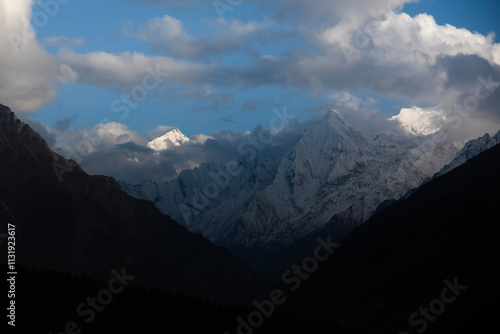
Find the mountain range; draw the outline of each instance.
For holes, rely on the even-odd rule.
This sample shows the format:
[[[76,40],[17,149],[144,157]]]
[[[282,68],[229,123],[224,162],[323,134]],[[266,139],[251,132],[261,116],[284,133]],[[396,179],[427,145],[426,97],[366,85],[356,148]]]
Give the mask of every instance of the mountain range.
[[[324,189],[345,194],[351,191],[355,202],[308,233],[295,233],[288,241],[260,252],[260,270],[276,281],[275,272],[281,271],[280,280],[269,294],[257,275],[238,259],[244,252],[236,257],[222,247],[217,247],[200,234],[194,234],[159,211],[152,202],[133,198],[124,192],[112,177],[89,176],[77,164],[54,153],[40,136],[6,107],[0,105],[0,220],[16,226],[16,257],[20,275],[18,296],[20,301],[19,314],[26,333],[63,328],[74,315],[73,307],[89,294],[93,294],[117,271],[131,279],[131,287],[88,328],[98,333],[110,332],[112,327],[128,334],[136,331],[186,333],[205,331],[209,333],[242,332],[242,323],[247,319],[246,332],[267,333],[299,333],[309,330],[320,333],[454,333],[459,331],[493,333],[497,330],[500,271],[497,264],[500,234],[499,216],[500,156],[499,134],[492,137],[488,135],[466,143],[440,142],[434,137],[413,134],[403,128],[368,138],[355,131],[336,111],[325,113],[323,120],[306,129],[294,147],[280,159],[261,155],[239,161],[239,173],[221,164],[205,164],[194,170],[181,173],[174,189],[181,192],[187,181],[196,188],[205,180],[218,184],[225,202],[241,208],[243,216],[259,194],[264,200],[274,188],[287,194],[276,200],[286,206],[277,218],[316,202],[307,193],[332,201]],[[253,303],[253,308],[229,306],[183,295],[179,293],[232,303]],[[259,326],[253,326],[252,316],[270,313]],[[213,200],[203,212],[217,212],[222,204]],[[382,200],[381,194],[390,194],[391,189],[399,189],[392,198]],[[278,291],[282,301],[269,308]],[[44,300],[45,309],[37,311],[38,300]],[[315,146],[320,142],[331,143],[329,147]],[[364,214],[371,216],[360,225]],[[313,176],[316,183],[306,184]]]
[[[356,130],[334,109],[322,114],[317,121],[306,129],[291,149],[282,158],[259,156],[252,160],[243,158],[238,162],[240,173],[236,175],[229,175],[222,164],[206,163],[193,170],[183,171],[177,179],[160,184],[150,181],[135,185],[120,182],[120,186],[132,196],[153,201],[161,211],[187,227],[190,231],[201,233],[215,244],[226,247],[262,275],[269,275],[269,268],[276,268],[274,275],[290,261],[283,261],[281,254],[290,254],[307,240],[314,240],[313,236],[327,232],[338,242],[375,213],[377,209],[404,197],[436,175],[442,175],[499,142],[500,132],[491,138],[488,134],[482,138],[465,143],[443,140],[445,129],[430,126],[430,122],[407,126],[410,109],[390,119],[399,125],[388,131],[368,137]],[[213,184],[218,185],[219,190],[214,197],[205,191]]]
[[[289,301],[284,307],[288,312],[318,317],[341,324],[345,327],[361,333],[457,333],[461,332],[478,333],[498,333],[497,322],[500,273],[497,256],[500,252],[500,202],[500,172],[500,145],[496,145],[447,173],[428,182],[408,197],[378,212],[344,239],[341,246],[304,281],[299,290],[289,295]]]
[[[135,277],[133,284],[155,287],[174,293],[184,293],[227,302],[248,302],[264,288],[257,275],[224,248],[215,246],[201,235],[192,233],[162,213],[150,202],[133,198],[126,194],[112,177],[102,176],[89,176],[73,161],[67,160],[53,152],[39,134],[17,118],[9,108],[0,104],[0,215],[2,222],[6,221],[16,226],[17,244],[17,262],[32,270],[44,270],[51,269],[78,275],[85,274],[92,278],[108,280],[113,270],[124,268],[125,272]]]

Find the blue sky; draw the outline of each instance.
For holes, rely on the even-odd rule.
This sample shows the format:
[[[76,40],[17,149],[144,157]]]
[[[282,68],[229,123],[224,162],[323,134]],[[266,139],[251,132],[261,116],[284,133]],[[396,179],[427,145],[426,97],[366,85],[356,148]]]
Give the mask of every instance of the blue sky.
[[[37,38],[41,41],[51,37],[63,35],[71,39],[83,38],[86,42],[72,48],[81,53],[104,51],[110,53],[139,52],[149,56],[162,56],[163,52],[151,48],[148,43],[131,37],[137,27],[150,19],[167,15],[172,16],[182,21],[188,32],[194,36],[210,37],[203,28],[218,17],[217,13],[211,2],[206,2],[199,5],[179,8],[169,5],[146,5],[139,3],[128,3],[116,1],[92,2],[73,1],[61,8],[61,12],[50,20],[49,24],[38,31]],[[212,110],[208,107],[200,111],[201,106],[197,103],[189,100],[163,101],[152,98],[139,104],[122,123],[144,134],[160,125],[178,126],[186,135],[215,132],[221,129],[229,129],[241,132],[251,130],[259,123],[269,122],[269,116],[273,108],[293,105],[300,119],[310,118],[306,111],[311,106],[317,103],[309,93],[297,97],[296,89],[283,89],[279,87],[257,87],[253,89],[247,89],[224,87],[220,92],[229,92],[234,95],[234,101],[222,110]],[[111,102],[119,96],[119,92],[78,84],[60,86],[56,99],[51,103],[42,107],[32,116],[34,120],[51,124],[61,119],[68,118],[78,119],[71,125],[77,130],[107,119],[114,121],[121,121],[110,109]],[[250,16],[255,9],[242,5],[234,9],[234,16],[242,19]],[[292,47],[291,45],[279,46],[268,45],[265,49],[266,54],[278,55]],[[238,54],[222,59],[223,62],[237,65],[241,62],[246,62],[246,55]],[[249,111],[244,106],[259,98],[268,99],[268,103],[258,106],[256,110]],[[57,54],[59,46],[47,46],[47,50],[53,54]],[[39,5],[34,4],[33,11],[44,10]]]
[[[120,0],[102,1],[80,1],[74,0],[60,7],[60,12],[36,33],[39,42],[55,36],[65,36],[70,39],[84,39],[83,44],[70,46],[78,53],[103,52],[119,54],[126,51],[143,53],[148,56],[166,56],[164,52],[153,47],[147,42],[131,36],[150,19],[168,15],[181,21],[187,33],[194,37],[210,38],[210,22],[217,19],[217,13],[209,0],[188,6],[164,4],[149,5],[142,2],[129,3]],[[232,100],[218,110],[214,110],[209,103],[183,98],[180,93],[175,100],[164,100],[153,97],[141,103],[123,123],[143,134],[159,125],[177,126],[188,136],[200,133],[211,133],[221,129],[229,129],[241,132],[252,129],[259,123],[265,125],[273,108],[287,106],[301,119],[311,118],[309,110],[329,102],[328,95],[343,89],[324,89],[320,94],[298,87],[282,85],[270,85],[258,87],[210,87],[220,93],[232,94]],[[58,84],[56,97],[52,102],[40,107],[30,117],[39,122],[53,124],[58,120],[69,118],[75,119],[72,128],[81,129],[106,119],[120,121],[110,109],[111,102],[123,93],[116,90],[92,86],[84,83]],[[497,1],[461,1],[459,6],[453,1],[431,1],[426,0],[406,5],[402,10],[413,16],[420,13],[428,13],[435,18],[438,24],[451,24],[484,34],[500,31],[498,16],[500,6]],[[259,52],[276,56],[312,46],[300,37],[292,37],[282,42],[276,41],[256,46]],[[262,6],[250,6],[244,1],[232,11],[226,12],[225,18],[248,22],[260,19],[271,12]],[[379,101],[373,106],[390,116],[396,113],[409,102],[405,96],[396,96],[389,99],[366,92],[351,91],[352,95],[373,96]],[[246,54],[237,52],[212,60],[220,64],[249,64]],[[51,54],[57,54],[61,45],[44,45]],[[203,81],[189,87],[178,88],[188,90],[203,89]],[[243,105],[256,107],[251,111],[242,111]],[[36,3],[32,8],[34,13],[43,9]],[[291,22],[279,22],[280,30]],[[205,64],[208,60],[193,60]],[[258,99],[265,100],[259,104],[255,103]]]
[[[337,109],[356,129],[373,135],[387,128],[387,119],[405,108],[417,107],[433,111],[450,113],[479,92],[488,92],[487,98],[481,100],[457,136],[461,141],[500,128],[500,89],[500,45],[496,36],[500,33],[500,1],[364,0],[353,1],[333,0],[243,0],[237,5],[228,5],[227,0],[217,0],[226,10],[220,16],[210,0],[119,0],[97,1],[65,0],[0,0],[0,77],[0,103],[7,105],[42,132],[53,148],[68,147],[74,150],[95,129],[108,132],[107,143],[92,146],[92,152],[125,159],[132,153],[118,150],[128,140],[141,147],[170,126],[176,126],[189,137],[204,133],[219,142],[236,142],[259,124],[268,128],[276,110],[285,110],[302,122],[329,108]],[[189,158],[212,159],[209,151],[190,154]],[[104,173],[109,171],[96,163],[92,172]],[[197,164],[183,161],[175,170]],[[490,82],[487,87],[477,88],[481,82]]]
[[[500,31],[500,20],[498,20],[500,9],[500,2],[495,0],[472,1],[470,0],[457,1],[449,0],[426,0],[415,3],[407,4],[403,10],[412,16],[421,13],[427,13],[433,15],[439,25],[450,24],[460,28],[463,27],[469,30],[478,32],[485,35],[492,31],[498,35]]]

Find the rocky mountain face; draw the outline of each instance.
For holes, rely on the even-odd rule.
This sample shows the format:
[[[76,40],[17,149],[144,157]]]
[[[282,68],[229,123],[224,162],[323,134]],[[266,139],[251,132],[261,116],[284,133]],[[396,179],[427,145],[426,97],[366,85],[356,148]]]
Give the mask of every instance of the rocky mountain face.
[[[200,200],[203,196],[189,193],[192,189],[201,188],[215,181],[214,176],[224,172],[223,166],[203,165],[198,169],[183,172],[178,179],[162,185],[149,182],[135,186],[121,183],[122,188],[135,197],[149,199],[164,213],[172,216],[192,231],[200,232],[216,244],[225,246],[256,268],[262,268],[262,263],[284,252],[291,252],[300,243],[321,231],[335,231],[334,239],[338,241],[371,216],[379,207],[403,197],[451,163],[460,152],[465,143],[440,140],[444,137],[443,131],[431,126],[432,122],[423,122],[412,127],[402,126],[370,138],[365,137],[346,122],[338,112],[332,110],[324,113],[319,121],[306,129],[293,148],[280,159],[257,159],[246,165],[238,176],[230,178],[229,185],[210,200],[208,205],[195,207],[192,199]],[[477,146],[483,145],[483,150],[499,139],[495,136],[487,142],[477,142]],[[403,113],[402,118],[393,120],[406,124],[409,116]],[[466,159],[481,151],[476,149]]]
[[[486,134],[482,137],[468,142],[465,145],[456,157],[448,164],[441,169],[434,177],[440,176],[460,166],[472,158],[496,145],[500,142],[500,130],[497,134],[491,137],[489,134]]]
[[[78,275],[85,273],[90,277],[109,280],[111,270],[125,268],[126,273],[135,277],[133,284],[162,288],[167,291],[208,297],[228,302],[243,302],[253,300],[263,287],[256,275],[245,265],[223,248],[216,247],[200,234],[194,234],[162,213],[150,202],[133,198],[124,192],[113,178],[102,176],[88,176],[74,161],[69,161],[51,151],[43,139],[27,125],[20,121],[7,107],[0,104],[0,219],[16,225],[17,247],[17,259],[19,263],[33,270],[54,269]]]
[[[243,213],[251,199],[272,180],[277,163],[276,159],[270,158],[265,159],[261,154],[254,159],[249,161],[245,158],[238,161],[236,173],[225,164],[213,163],[204,163],[193,170],[181,172],[178,178],[165,183],[156,183],[152,181],[147,181],[141,184],[133,185],[119,181],[121,188],[134,197],[153,201],[160,210],[182,224],[195,233],[199,232],[211,240],[222,240],[228,238],[227,234],[231,231],[238,212]],[[213,224],[214,220],[221,224]]]

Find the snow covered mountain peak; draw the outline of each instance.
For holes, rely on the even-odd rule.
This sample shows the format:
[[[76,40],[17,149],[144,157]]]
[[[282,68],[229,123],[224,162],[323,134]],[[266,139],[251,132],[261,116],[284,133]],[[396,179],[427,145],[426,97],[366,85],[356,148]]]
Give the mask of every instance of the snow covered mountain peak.
[[[418,136],[426,136],[437,132],[445,125],[446,117],[443,110],[427,109],[423,109],[415,106],[411,108],[403,108],[398,115],[392,117],[388,120],[398,122],[403,130],[410,134]]]
[[[318,142],[319,147],[324,146],[332,148],[338,144],[337,142],[340,138],[344,141],[349,142],[349,146],[371,150],[371,145],[363,135],[347,122],[339,112],[333,109],[323,112],[322,119],[320,118],[319,122],[309,127],[304,133],[304,137],[308,135],[312,137],[321,137],[316,139],[324,141],[322,142]],[[326,136],[330,137],[330,141],[324,137]],[[332,139],[336,142],[331,142]]]
[[[305,140],[308,136],[310,140],[318,141],[317,144],[319,147],[324,146],[331,147],[337,145],[332,140],[336,142],[340,138],[356,144],[367,144],[366,139],[346,121],[340,113],[334,109],[330,109],[321,113],[316,119],[316,122],[310,126],[305,130],[301,140],[298,142]]]
[[[341,114],[337,111],[333,109],[324,112],[325,121],[326,119],[329,124],[329,125],[335,128],[340,127],[338,126],[345,127],[350,127],[350,125],[346,122]]]
[[[345,122],[342,116],[337,110],[333,109],[328,109],[330,110],[325,111],[325,115],[326,114],[328,118],[339,119]]]
[[[440,171],[461,164],[476,154],[500,141],[500,133],[493,137],[484,136],[462,149],[465,143],[438,140],[445,118],[444,112],[439,109],[433,110],[414,107],[401,110],[400,114],[390,119],[398,125],[373,137],[366,137],[352,126],[335,110],[322,111],[307,125],[288,150],[281,155],[270,158],[263,155],[251,161],[244,159],[239,164],[241,171],[238,175],[229,177],[224,164],[205,163],[192,170],[182,172],[177,179],[162,184],[146,183],[135,186],[121,183],[122,188],[135,197],[154,201],[160,210],[181,223],[193,232],[200,232],[215,244],[223,246],[242,256],[269,254],[291,246],[299,240],[328,227],[338,240],[355,227],[368,219],[382,203],[401,198]],[[214,196],[204,188],[208,184],[217,185],[218,195]],[[191,141],[197,141],[194,135]]]
[[[166,150],[171,147],[175,146],[179,146],[188,142],[189,142],[189,138],[184,135],[178,128],[174,128],[169,130],[166,134],[151,141],[146,145],[150,148],[155,151],[162,151]]]

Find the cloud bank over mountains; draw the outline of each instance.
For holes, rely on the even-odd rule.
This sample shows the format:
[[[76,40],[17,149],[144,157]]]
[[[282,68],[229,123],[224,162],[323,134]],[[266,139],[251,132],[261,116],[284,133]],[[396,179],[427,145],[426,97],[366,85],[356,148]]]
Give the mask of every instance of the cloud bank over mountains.
[[[69,84],[79,84],[111,91],[123,96],[132,95],[137,86],[152,87],[151,77],[160,77],[150,98],[166,103],[181,99],[194,105],[190,112],[218,112],[237,109],[235,102],[240,92],[277,87],[293,93],[306,91],[313,98],[321,97],[329,102],[316,109],[336,108],[359,129],[373,133],[387,129],[386,113],[375,106],[378,100],[370,95],[407,102],[400,119],[408,109],[420,114],[437,112],[431,119],[448,124],[456,139],[470,139],[498,127],[500,123],[500,44],[496,43],[494,33],[485,35],[447,24],[439,25],[430,13],[411,16],[404,12],[404,5],[413,1],[366,0],[354,2],[321,0],[313,2],[285,0],[242,2],[218,11],[211,2],[195,0],[187,1],[152,0],[141,4],[155,6],[162,4],[172,5],[168,13],[131,22],[126,27],[116,28],[120,38],[142,42],[149,46],[149,53],[132,50],[111,51],[103,50],[79,51],[78,46],[86,45],[85,39],[58,35],[38,41],[36,32],[43,23],[42,9],[33,0],[0,1],[0,46],[3,50],[0,56],[0,101],[19,112],[33,112],[54,100],[60,87]],[[112,123],[98,124],[76,131],[63,121],[46,129],[54,137],[53,141],[66,144],[74,150],[90,131],[106,132],[101,143],[93,147],[120,149],[121,159],[145,162],[133,154],[140,154],[147,139],[125,126],[119,119]],[[202,134],[213,137],[202,144],[204,152],[197,151],[195,160],[177,157],[190,153],[172,150],[167,154],[170,165],[159,163],[154,167],[172,176],[183,168],[190,168],[211,155],[225,157],[226,148],[234,151],[234,145],[224,146],[227,142],[242,140],[244,135],[222,130],[216,134]],[[199,10],[210,8],[212,15],[200,20],[198,29],[191,28],[194,23],[180,20],[175,14],[190,10],[199,5]],[[251,112],[270,98],[249,97],[240,110]],[[230,117],[219,116],[220,120],[228,124],[235,121]],[[62,2],[54,0],[58,10],[64,8]],[[107,161],[95,152],[96,161]],[[50,54],[48,46],[58,49]],[[125,6],[138,2],[130,0]],[[88,160],[89,168],[95,163]]]
[[[342,1],[318,1],[313,4],[305,1],[257,1],[253,5],[261,14],[253,20],[222,19],[215,17],[204,22],[209,36],[198,36],[189,30],[189,26],[173,16],[166,15],[134,23],[135,31],[127,32],[126,36],[147,41],[153,49],[160,49],[161,56],[152,56],[128,50],[116,54],[103,51],[79,53],[69,47],[64,47],[55,55],[50,55],[36,38],[32,14],[33,1],[24,0],[15,2],[2,1],[0,6],[1,16],[6,18],[0,25],[2,52],[1,64],[7,78],[14,73],[21,73],[17,78],[4,82],[0,96],[4,102],[24,110],[35,109],[53,99],[55,92],[54,83],[71,81],[113,89],[126,91],[143,80],[146,66],[159,67],[169,74],[168,83],[184,85],[208,84],[221,89],[236,85],[243,88],[265,85],[279,85],[306,88],[316,92],[329,89],[368,90],[376,93],[408,97],[417,102],[439,103],[444,99],[452,99],[461,93],[458,86],[474,85],[478,69],[499,79],[500,45],[494,42],[494,34],[483,35],[449,25],[438,25],[430,14],[421,14],[411,18],[407,13],[391,11],[409,1],[392,1],[364,0],[362,4]],[[290,47],[279,55],[267,56],[266,49],[269,44],[296,40],[298,48]],[[238,64],[227,63],[227,56],[235,53],[248,55]],[[51,41],[72,40],[64,36],[54,36]],[[183,6],[193,5],[201,1],[184,1]],[[458,70],[472,75],[460,77]],[[30,77],[23,80],[23,73]],[[301,46],[308,46],[305,52]],[[171,1],[151,1],[158,3]]]

